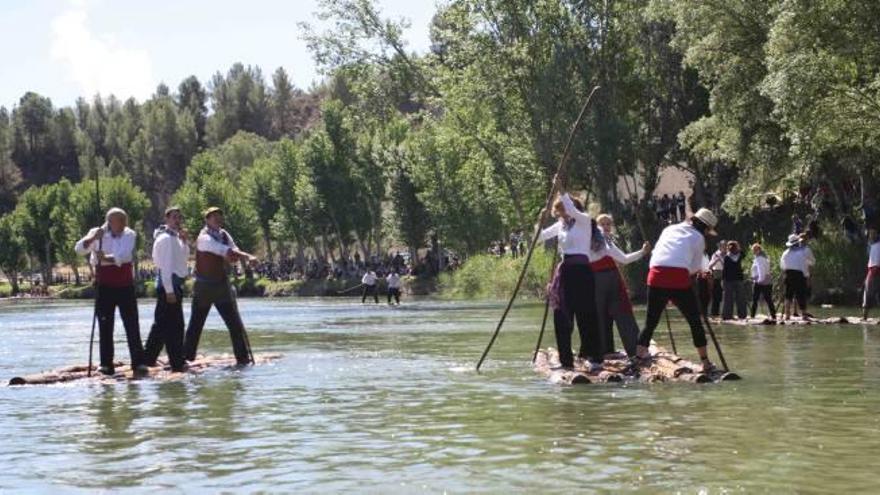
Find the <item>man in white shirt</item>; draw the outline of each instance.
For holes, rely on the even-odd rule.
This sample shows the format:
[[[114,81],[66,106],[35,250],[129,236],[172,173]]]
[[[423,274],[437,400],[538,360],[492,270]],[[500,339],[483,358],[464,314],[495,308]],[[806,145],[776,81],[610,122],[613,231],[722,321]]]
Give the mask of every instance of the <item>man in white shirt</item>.
[[[365,303],[367,296],[371,294],[376,304],[378,304],[377,281],[377,275],[372,269],[368,268],[366,272],[363,276],[361,282],[363,286],[362,297],[362,303]]]
[[[869,257],[866,277],[864,285],[863,302],[863,320],[867,320],[869,310],[877,301],[880,294],[880,238],[876,229],[869,228],[867,234],[869,241]]]
[[[772,277],[769,259],[764,252],[760,244],[756,243],[751,247],[754,258],[751,270],[751,276],[753,283],[753,297],[751,309],[751,317],[755,319],[759,299],[763,297],[768,307],[769,313],[769,318],[772,322],[776,320],[776,309],[773,302],[772,285]]]
[[[392,303],[392,297],[398,306],[400,303],[400,297],[401,279],[396,271],[392,271],[392,272],[388,274],[386,278],[388,294],[387,292],[387,301],[390,306]]]
[[[89,256],[90,263],[95,269],[97,298],[96,299],[96,311],[99,325],[100,373],[107,375],[115,375],[113,335],[115,313],[117,306],[124,326],[131,359],[131,368],[140,373],[147,371],[145,365],[145,357],[140,335],[136,295],[132,263],[136,244],[136,233],[127,226],[128,220],[127,212],[119,208],[111,208],[106,215],[104,225],[90,230],[88,234],[76,243],[74,251],[81,256]]]
[[[188,274],[189,247],[187,243],[187,233],[182,227],[183,217],[179,207],[173,206],[166,209],[165,214],[166,223],[155,230],[152,257],[158,271],[156,288],[157,302],[154,314],[154,321],[145,346],[146,364],[153,367],[163,347],[167,350],[171,371],[180,372],[186,368],[183,354],[184,318],[182,306],[183,284]]]
[[[709,262],[708,269],[711,271],[712,279],[711,317],[719,317],[721,312],[721,306],[723,299],[723,283],[722,279],[723,271],[723,260],[727,253],[727,240],[722,240],[718,242],[717,249],[713,254]]]
[[[815,257],[801,235],[791,234],[786,244],[787,249],[783,253],[780,259],[780,266],[784,273],[785,292],[784,305],[784,320],[790,320],[793,307],[796,302],[804,318],[809,318],[807,311],[807,302],[809,290],[808,279],[811,267],[815,264]]]
[[[191,314],[184,342],[184,357],[190,361],[195,360],[200,337],[205,321],[212,306],[216,307],[228,329],[238,365],[245,365],[252,361],[244,327],[236,303],[234,289],[228,277],[230,263],[242,261],[252,264],[256,263],[256,257],[239,249],[231,235],[224,228],[224,219],[222,209],[213,206],[204,212],[205,224],[197,239],[196,252],[195,279]]]

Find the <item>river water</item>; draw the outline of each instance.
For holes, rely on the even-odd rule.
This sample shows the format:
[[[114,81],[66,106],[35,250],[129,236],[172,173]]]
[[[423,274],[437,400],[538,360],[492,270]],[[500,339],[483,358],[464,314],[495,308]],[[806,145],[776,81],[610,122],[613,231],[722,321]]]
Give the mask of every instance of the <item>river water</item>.
[[[428,300],[406,301],[404,307],[362,306],[349,300],[249,299],[240,304],[255,352],[283,352],[281,361],[241,371],[219,370],[173,382],[143,381],[118,385],[73,384],[0,389],[0,492],[75,492],[114,491],[230,492],[485,493],[638,490],[648,492],[877,492],[876,456],[880,451],[880,327],[848,326],[717,328],[727,359],[744,381],[711,385],[682,384],[554,386],[537,377],[528,365],[543,307],[525,303],[516,307],[480,375],[472,370],[501,312],[502,304]],[[0,379],[86,361],[91,307],[88,303],[0,303]],[[221,321],[212,313],[204,338],[203,351],[229,352],[229,342]],[[152,319],[150,301],[140,302],[143,338]],[[681,319],[672,319],[681,349],[690,337]],[[117,357],[128,359],[123,340],[117,341]]]

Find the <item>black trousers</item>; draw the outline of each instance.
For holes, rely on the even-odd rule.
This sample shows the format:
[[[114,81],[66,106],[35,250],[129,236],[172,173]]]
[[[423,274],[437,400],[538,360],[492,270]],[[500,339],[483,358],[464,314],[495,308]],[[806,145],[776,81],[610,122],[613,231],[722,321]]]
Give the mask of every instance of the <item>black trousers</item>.
[[[723,298],[723,286],[721,278],[714,278],[713,281],[712,293],[711,310],[711,316],[716,317],[720,316],[721,305]]]
[[[97,310],[99,329],[100,366],[114,367],[114,346],[113,335],[115,319],[115,310],[118,308],[125,329],[127,342],[129,349],[132,367],[144,364],[145,360],[144,352],[140,334],[136,294],[134,286],[120,288],[101,286],[97,287]]]
[[[697,281],[698,283],[699,302],[700,304],[701,314],[705,314],[708,315],[713,294],[709,290],[710,283],[708,278],[704,277],[698,277]]]
[[[753,290],[751,310],[751,317],[754,318],[755,316],[759,300],[762,296],[767,305],[771,318],[776,318],[776,309],[773,301],[772,284],[768,284],[764,285],[755,283],[753,286]]]
[[[374,300],[378,305],[379,300],[378,298],[377,285],[369,285],[365,284],[363,288],[362,295],[362,303],[366,301],[368,295],[372,295]]]
[[[396,304],[400,305],[400,289],[396,288],[389,288],[387,294],[387,300],[388,304],[391,304],[392,300],[393,297],[396,302]]]
[[[184,317],[182,305],[183,291],[179,288],[175,288],[175,294],[178,302],[171,304],[167,303],[165,291],[157,288],[157,302],[154,314],[154,321],[145,346],[146,364],[155,365],[157,359],[163,348],[166,348],[172,371],[182,371],[184,363],[183,347],[184,335]]]
[[[562,278],[562,295],[564,302],[565,310],[558,309],[554,310],[554,324],[561,365],[569,367],[573,365],[573,359],[571,337],[576,319],[581,342],[579,356],[595,361],[602,361],[601,337],[599,328],[595,297],[595,290],[593,272],[587,264],[567,264],[563,263],[560,274]]]
[[[808,296],[808,287],[806,278],[802,272],[798,270],[786,270],[784,276],[785,289],[784,294],[786,301],[796,300],[800,309],[806,311]]]
[[[201,334],[207,317],[212,306],[216,308],[227,326],[236,360],[240,364],[246,364],[250,362],[248,348],[244,335],[245,329],[238,310],[231,287],[227,282],[218,283],[195,281],[191,314],[184,341],[184,357],[191,362],[196,356]]]
[[[673,302],[681,312],[690,326],[694,347],[703,347],[707,345],[706,335],[702,324],[700,311],[697,297],[692,288],[682,289],[668,289],[649,286],[647,292],[647,313],[646,324],[639,338],[639,345],[649,347],[654,332],[659,323],[661,316],[669,301]]]

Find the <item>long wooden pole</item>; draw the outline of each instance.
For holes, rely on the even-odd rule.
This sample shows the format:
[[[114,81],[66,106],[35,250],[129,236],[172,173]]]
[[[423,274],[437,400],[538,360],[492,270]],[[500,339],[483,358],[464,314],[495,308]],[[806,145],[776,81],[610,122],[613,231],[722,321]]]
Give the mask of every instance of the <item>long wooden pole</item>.
[[[545,298],[545,302],[542,323],[533,356],[532,362],[535,362],[542,343],[543,336],[545,332],[549,311],[549,293]],[[555,267],[558,257],[558,247],[554,252],[553,261],[551,265],[550,278],[552,279],[555,271]]]
[[[673,353],[677,355],[677,350],[672,330],[669,316],[668,311],[668,305],[664,310],[666,321],[669,339],[673,350]]]
[[[539,215],[539,220],[536,226],[527,255],[513,292],[493,334],[476,367],[478,372],[495,341],[518,294],[535,248],[537,244],[543,223],[545,222],[553,203],[554,197],[567,165],[571,149],[576,133],[590,106],[594,95],[600,87],[595,85],[587,98],[571,130],[561,158],[546,198],[545,205]]]
[[[92,320],[90,341],[89,348],[89,356],[87,376],[91,376],[93,365],[93,348],[95,336],[95,330],[98,317],[98,268],[100,265],[100,258],[97,265],[94,268],[94,284],[95,296],[93,316]],[[100,171],[96,167],[95,172],[96,202],[97,212],[100,220],[101,209],[100,202],[100,181],[99,176]],[[99,252],[102,248],[103,234],[99,240]]]
[[[708,316],[703,312],[702,307],[699,303],[699,289],[695,284],[693,290],[696,298],[700,314],[713,342],[715,348],[724,368],[725,372],[729,372],[729,368],[718,341]]]

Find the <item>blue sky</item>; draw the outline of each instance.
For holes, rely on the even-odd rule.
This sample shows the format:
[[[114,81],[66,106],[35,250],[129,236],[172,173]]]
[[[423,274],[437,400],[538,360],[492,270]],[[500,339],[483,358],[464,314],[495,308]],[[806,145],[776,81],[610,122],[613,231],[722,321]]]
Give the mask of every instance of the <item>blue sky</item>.
[[[217,69],[224,72],[236,61],[261,66],[267,78],[279,66],[284,66],[298,87],[307,88],[320,77],[296,25],[302,21],[313,22],[319,0],[143,0],[3,0],[0,4],[0,59],[4,68],[0,76],[0,106],[12,107],[25,91],[32,90],[51,98],[56,106],[71,105],[78,96],[113,93],[123,99],[132,96],[142,100],[151,95],[159,81],[174,88],[185,77],[194,73],[204,84]],[[410,50],[424,52],[428,45],[428,25],[436,7],[436,0],[376,0],[385,16],[410,19],[411,25],[407,35]]]

